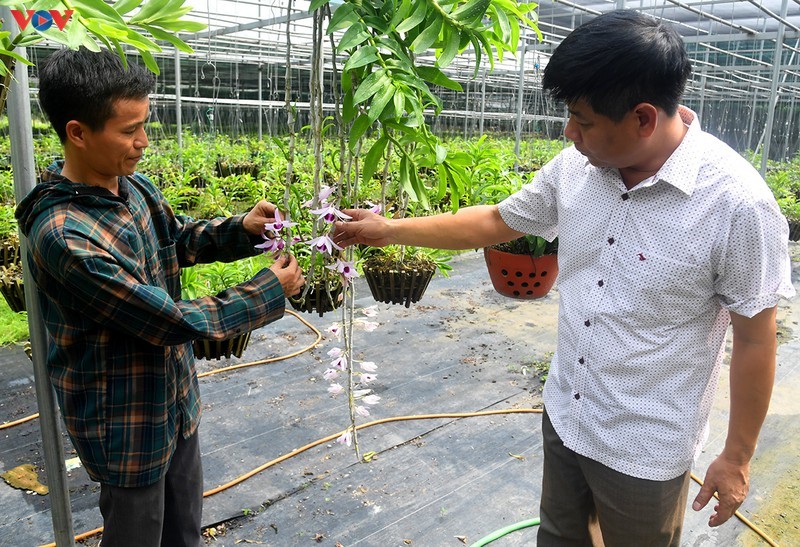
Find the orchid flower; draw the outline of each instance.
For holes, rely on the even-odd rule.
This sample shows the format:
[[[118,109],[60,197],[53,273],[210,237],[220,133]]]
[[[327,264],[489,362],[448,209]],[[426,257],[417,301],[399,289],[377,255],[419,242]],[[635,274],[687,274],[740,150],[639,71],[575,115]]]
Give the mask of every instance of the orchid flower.
[[[374,362],[361,362],[360,365],[361,369],[367,372],[374,372],[378,369]]]
[[[356,322],[357,322],[363,326],[365,331],[367,332],[371,332],[375,330],[380,324],[376,322],[367,321],[363,319],[357,319]]]
[[[255,248],[260,249],[266,254],[270,254],[271,253],[277,256],[285,247],[285,243],[283,239],[279,237],[269,238],[264,234],[265,242],[254,246]]]
[[[372,405],[378,404],[379,400],[380,402],[381,397],[373,394],[374,395],[368,395],[363,398],[363,401],[365,404]]]
[[[359,415],[363,417],[366,417],[370,415],[370,412],[367,407],[359,405],[355,407],[355,412]]]
[[[331,368],[336,369],[342,371],[347,370],[348,366],[348,362],[345,355],[341,355],[335,359],[331,363]]]
[[[339,338],[340,340],[342,330],[340,325],[338,323],[334,323],[328,327],[327,332],[328,332],[338,340]]]
[[[279,232],[283,229],[298,225],[296,224],[298,223],[290,221],[288,215],[285,220],[281,217],[279,209],[275,209],[275,218],[274,222],[270,223],[264,223],[265,230],[275,232]]]
[[[367,317],[373,317],[377,316],[378,312],[377,309],[377,305],[373,305],[366,308],[364,308],[360,311]]]
[[[312,209],[311,213],[317,215],[325,220],[325,222],[331,223],[338,218],[342,220],[349,220],[353,218],[338,210],[333,204],[323,203],[320,209]]]
[[[322,185],[320,192],[317,197],[319,203],[324,203],[331,194],[333,193],[334,189],[327,185]],[[313,205],[313,199],[305,202],[303,206],[308,208]]]
[[[360,375],[360,380],[363,384],[367,384],[377,379],[377,376],[373,374],[367,374],[363,373],[361,374]]]
[[[337,258],[335,265],[330,265],[324,266],[328,269],[336,271],[342,275],[346,281],[354,277],[358,277],[359,275],[353,262],[344,261]]]
[[[327,355],[333,359],[335,359],[339,357],[343,354],[343,350],[342,349],[338,347],[334,347],[327,352]]]
[[[320,251],[330,254],[332,253],[333,249],[342,250],[344,249],[338,245],[327,235],[322,235],[318,237],[310,240],[305,243],[310,247],[316,247]]]
[[[370,211],[376,214],[381,214],[382,210],[382,206],[379,204],[374,204],[369,201],[364,202],[370,207]]]
[[[343,392],[344,390],[343,386],[337,383],[334,383],[329,386],[327,390],[331,395],[335,396]]]
[[[339,376],[339,371],[330,368],[325,370],[323,374],[323,378],[327,381],[331,381],[337,379]]]
[[[336,439],[336,442],[340,444],[345,444],[348,446],[350,446],[352,442],[352,434],[350,430],[348,428],[348,430],[344,432],[341,436]]]

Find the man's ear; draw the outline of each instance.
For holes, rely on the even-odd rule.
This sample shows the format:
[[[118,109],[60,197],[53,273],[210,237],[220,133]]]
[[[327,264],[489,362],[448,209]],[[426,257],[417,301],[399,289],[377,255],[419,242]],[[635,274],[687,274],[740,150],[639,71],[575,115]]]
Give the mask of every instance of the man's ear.
[[[650,137],[655,132],[659,119],[659,111],[655,106],[649,103],[640,103],[633,109],[637,119],[640,136],[645,137]]]
[[[85,125],[78,121],[74,120],[70,120],[66,125],[66,139],[76,147],[79,148],[85,148],[86,144],[85,140],[88,129]]]

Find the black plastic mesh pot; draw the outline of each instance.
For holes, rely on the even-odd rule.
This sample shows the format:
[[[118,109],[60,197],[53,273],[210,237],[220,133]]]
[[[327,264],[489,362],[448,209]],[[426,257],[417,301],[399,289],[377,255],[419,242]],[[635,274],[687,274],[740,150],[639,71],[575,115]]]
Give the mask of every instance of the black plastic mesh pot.
[[[371,267],[365,264],[363,269],[364,275],[374,299],[380,302],[395,304],[402,304],[410,308],[410,304],[418,302],[422,297],[435,272],[435,268],[428,270],[415,269],[403,270],[385,270],[381,268]]]
[[[321,317],[327,312],[340,307],[343,302],[341,285],[332,287],[328,290],[324,284],[318,284],[310,288],[304,299],[301,292],[299,297],[289,297],[288,300],[290,304],[295,310],[308,313],[312,313],[316,312]]]
[[[249,343],[251,332],[249,332],[224,340],[217,341],[217,340],[202,339],[194,340],[192,343],[195,358],[200,359],[215,359],[219,360],[224,357],[229,358],[233,356],[240,358]]]

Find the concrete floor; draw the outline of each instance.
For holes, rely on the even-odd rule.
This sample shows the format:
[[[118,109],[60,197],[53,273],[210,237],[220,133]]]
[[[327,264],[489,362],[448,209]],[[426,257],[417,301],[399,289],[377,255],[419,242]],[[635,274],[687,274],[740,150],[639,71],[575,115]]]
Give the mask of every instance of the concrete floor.
[[[377,453],[370,464],[357,463],[352,451],[331,441],[296,455],[219,494],[206,498],[203,523],[216,526],[207,543],[220,546],[259,545],[426,546],[468,545],[499,528],[537,516],[541,469],[540,415],[511,413],[493,416],[400,421],[372,427],[360,432],[361,451]],[[558,291],[539,301],[527,302],[506,299],[493,291],[480,253],[467,253],[455,260],[451,279],[435,278],[421,302],[409,308],[378,304],[377,329],[367,334],[357,328],[353,340],[358,359],[377,362],[379,368],[375,391],[383,398],[369,419],[437,413],[461,413],[492,409],[529,409],[540,405],[541,381],[534,365],[554,349]],[[327,364],[331,341],[325,340],[316,348],[291,359],[214,375],[201,380],[204,414],[200,432],[207,489],[214,488],[275,458],[342,429],[347,421],[345,401],[328,397],[321,374]],[[781,303],[779,314],[781,332],[775,393],[752,466],[751,492],[741,512],[781,545],[800,545],[800,504],[797,500],[800,394],[800,305],[795,301]],[[28,546],[53,541],[48,499],[0,484],[0,546]],[[243,358],[220,362],[198,361],[198,372],[285,354],[308,346],[315,338],[308,327],[289,316],[256,332]],[[0,349],[0,422],[36,412],[30,363],[19,348]],[[738,519],[712,530],[706,524],[711,509],[695,513],[688,508],[683,545],[761,545],[765,543]],[[0,432],[0,472],[25,463],[43,466],[37,421]],[[76,534],[101,525],[95,486],[79,467],[69,475]],[[719,386],[708,445],[694,469],[699,478],[723,444],[727,421],[727,369]],[[492,543],[493,547],[535,545],[535,528],[526,528]],[[340,316],[335,312],[322,318],[306,314],[301,316],[322,331]],[[364,284],[358,284],[357,309],[375,304]],[[795,284],[800,290],[800,264],[795,262]],[[691,483],[689,504],[700,487]],[[68,439],[64,439],[68,459],[73,457]],[[800,261],[800,252],[793,243],[792,250]]]

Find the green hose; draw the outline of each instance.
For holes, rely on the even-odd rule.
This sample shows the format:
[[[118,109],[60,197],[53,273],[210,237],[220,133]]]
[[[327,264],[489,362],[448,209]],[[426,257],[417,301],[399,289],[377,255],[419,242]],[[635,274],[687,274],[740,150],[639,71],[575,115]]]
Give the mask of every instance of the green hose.
[[[510,533],[528,527],[540,525],[540,518],[534,518],[513,524],[498,530],[490,534],[470,545],[470,547],[482,547]]]

